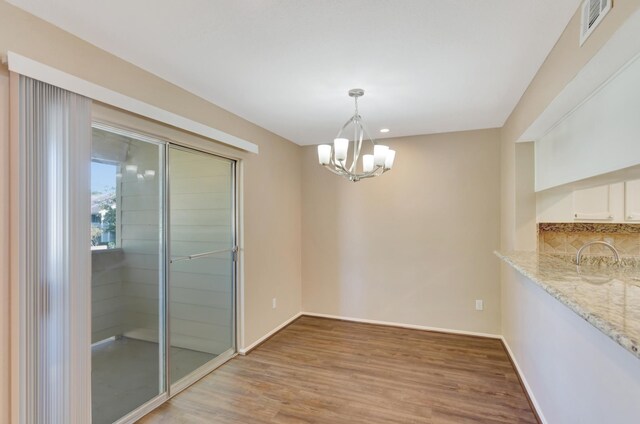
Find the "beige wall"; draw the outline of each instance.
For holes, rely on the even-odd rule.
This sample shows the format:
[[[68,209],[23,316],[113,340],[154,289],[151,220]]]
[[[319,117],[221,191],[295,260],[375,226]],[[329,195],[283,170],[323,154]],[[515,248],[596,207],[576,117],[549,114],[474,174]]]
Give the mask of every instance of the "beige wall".
[[[43,21],[0,0],[0,55],[10,50],[98,84],[258,144],[260,148],[260,155],[250,154],[212,142],[206,142],[222,154],[227,154],[242,160],[244,196],[240,201],[244,204],[244,242],[243,246],[245,286],[244,345],[250,344],[300,311],[301,297],[300,286],[301,270],[300,261],[301,201],[300,168],[301,148],[288,141],[89,44]],[[188,134],[163,128],[163,133],[171,133],[174,138],[198,138]],[[1,308],[0,330],[8,320],[7,308]],[[4,73],[0,83],[0,94],[7,90]],[[7,345],[3,342],[1,346],[0,361],[5,358]],[[6,120],[7,109],[3,102],[0,123]],[[271,309],[272,297],[278,297],[278,309]],[[0,394],[5,390],[7,379],[1,378]],[[0,403],[0,423],[7,409]],[[3,192],[1,204],[6,204],[6,197]],[[4,278],[3,282],[2,290],[7,290]]]
[[[399,323],[496,334],[500,332],[499,267],[492,253],[499,245],[499,206],[500,158],[498,129],[474,131],[383,140],[397,151],[395,169],[379,178],[351,183],[330,173],[317,164],[316,148],[312,146],[303,149],[303,311]],[[475,299],[484,299],[485,311],[475,311]]]
[[[516,143],[514,149],[515,161],[515,204],[517,205],[515,217],[515,233],[514,248],[517,250],[535,250],[537,241],[536,226],[536,199],[534,187],[535,183],[534,150],[534,142],[527,142],[525,143]]]

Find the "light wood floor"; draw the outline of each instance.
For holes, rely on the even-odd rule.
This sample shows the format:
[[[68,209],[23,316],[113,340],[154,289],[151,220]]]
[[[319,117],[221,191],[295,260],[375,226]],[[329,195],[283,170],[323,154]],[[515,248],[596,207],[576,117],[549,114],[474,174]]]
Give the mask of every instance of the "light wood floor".
[[[435,424],[488,423],[533,423],[537,422],[511,363],[499,340],[355,323],[319,318],[301,317],[246,356],[233,359],[143,419],[140,423],[350,423],[431,423]]]

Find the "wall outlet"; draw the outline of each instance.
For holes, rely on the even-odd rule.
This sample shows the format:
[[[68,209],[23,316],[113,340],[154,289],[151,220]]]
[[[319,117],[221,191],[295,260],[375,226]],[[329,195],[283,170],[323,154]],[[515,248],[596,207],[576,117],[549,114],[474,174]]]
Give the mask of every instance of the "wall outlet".
[[[484,307],[483,300],[476,300],[475,303],[475,309],[480,311],[484,309]]]
[[[277,298],[273,298],[272,301],[272,308],[275,309],[277,308]]]

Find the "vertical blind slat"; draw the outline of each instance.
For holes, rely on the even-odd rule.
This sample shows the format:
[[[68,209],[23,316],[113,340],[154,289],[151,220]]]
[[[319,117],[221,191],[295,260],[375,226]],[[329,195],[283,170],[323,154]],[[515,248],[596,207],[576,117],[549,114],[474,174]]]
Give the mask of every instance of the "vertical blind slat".
[[[20,225],[20,346],[22,362],[20,371],[21,403],[21,422],[27,424],[85,424],[91,422],[90,372],[90,225],[88,217],[90,205],[89,171],[91,142],[91,103],[90,99],[24,76],[20,76],[19,93],[19,110],[20,176],[21,182],[20,209],[22,213]]]

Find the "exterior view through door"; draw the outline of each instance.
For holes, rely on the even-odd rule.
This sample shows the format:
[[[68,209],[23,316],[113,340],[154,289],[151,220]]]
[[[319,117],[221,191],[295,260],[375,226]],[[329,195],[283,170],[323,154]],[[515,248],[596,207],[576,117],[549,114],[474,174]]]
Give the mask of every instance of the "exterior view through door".
[[[235,204],[235,161],[181,147],[137,133],[95,123],[92,138],[91,188],[92,314],[92,422],[98,424],[134,422],[143,413],[188,386],[235,354],[235,261],[236,243]]]

